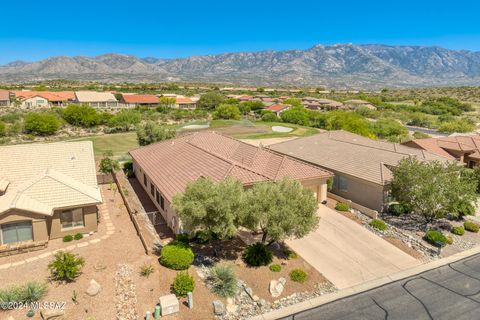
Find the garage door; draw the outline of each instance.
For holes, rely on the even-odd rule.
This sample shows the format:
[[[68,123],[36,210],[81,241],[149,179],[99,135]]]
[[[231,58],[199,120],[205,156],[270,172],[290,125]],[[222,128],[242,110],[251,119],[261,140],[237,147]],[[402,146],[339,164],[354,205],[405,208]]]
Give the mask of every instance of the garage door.
[[[0,238],[2,244],[7,244],[25,241],[33,240],[33,236],[32,225],[31,221],[27,221],[29,222],[24,222],[5,224],[1,226],[1,240]]]

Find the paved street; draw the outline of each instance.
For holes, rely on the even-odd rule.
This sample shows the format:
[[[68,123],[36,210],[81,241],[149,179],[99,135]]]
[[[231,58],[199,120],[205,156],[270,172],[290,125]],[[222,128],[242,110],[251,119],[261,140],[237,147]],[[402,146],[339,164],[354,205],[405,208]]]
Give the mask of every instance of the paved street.
[[[289,246],[326,277],[339,289],[346,288],[407,269],[420,264],[420,262],[357,223],[345,217],[341,214],[321,204],[318,212],[321,217],[318,229],[302,239],[287,241]]]
[[[378,288],[346,298],[338,300],[314,309],[282,319],[301,320],[356,319],[407,319],[411,320],[418,319],[428,319],[463,320],[480,319],[480,255],[476,255],[459,261],[424,273],[410,278],[382,286]]]

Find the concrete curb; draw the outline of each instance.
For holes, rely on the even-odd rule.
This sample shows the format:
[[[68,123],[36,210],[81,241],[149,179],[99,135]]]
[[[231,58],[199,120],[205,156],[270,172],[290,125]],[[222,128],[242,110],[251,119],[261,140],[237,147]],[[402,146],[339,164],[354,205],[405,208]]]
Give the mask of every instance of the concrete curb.
[[[433,261],[405,270],[348,288],[337,291],[333,293],[311,299],[280,309],[275,310],[250,318],[250,320],[272,320],[281,318],[304,311],[356,294],[370,290],[386,284],[400,280],[423,273],[430,270],[447,265],[449,264],[480,253],[480,246],[472,248],[445,258]]]

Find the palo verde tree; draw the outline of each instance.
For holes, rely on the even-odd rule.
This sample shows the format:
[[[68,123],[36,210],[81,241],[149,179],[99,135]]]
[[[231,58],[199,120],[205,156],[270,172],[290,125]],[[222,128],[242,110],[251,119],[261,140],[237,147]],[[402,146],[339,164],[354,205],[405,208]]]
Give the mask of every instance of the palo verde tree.
[[[171,139],[175,137],[176,133],[175,129],[169,128],[165,126],[156,123],[152,121],[149,121],[145,123],[138,125],[136,129],[137,138],[139,145],[143,146],[147,145],[161,141]]]
[[[201,177],[195,181],[188,184],[186,188],[185,192],[175,195],[172,202],[172,206],[179,216],[186,229],[190,231],[203,230],[210,234],[214,234],[221,239],[225,239],[234,236],[237,231],[240,213],[244,207],[244,201],[245,197],[242,184],[238,180],[228,179],[219,182],[215,182],[208,178]]]
[[[284,178],[278,182],[264,182],[254,185],[251,189],[246,192],[246,206],[242,216],[241,222],[243,226],[253,231],[260,231],[263,233],[262,240],[263,243],[267,242],[280,241],[290,237],[294,237],[299,238],[303,237],[312,231],[318,226],[319,218],[316,212],[318,208],[318,204],[311,190],[303,187],[298,181],[287,178]]]
[[[409,206],[413,214],[421,215],[425,220],[426,225],[449,214],[455,217],[473,213],[473,204],[476,200],[476,192],[477,184],[473,171],[469,169],[452,162],[446,163],[442,163],[438,161],[421,161],[413,157],[409,157],[400,161],[398,165],[393,171],[393,178],[390,184],[390,188],[392,195],[396,200]]]

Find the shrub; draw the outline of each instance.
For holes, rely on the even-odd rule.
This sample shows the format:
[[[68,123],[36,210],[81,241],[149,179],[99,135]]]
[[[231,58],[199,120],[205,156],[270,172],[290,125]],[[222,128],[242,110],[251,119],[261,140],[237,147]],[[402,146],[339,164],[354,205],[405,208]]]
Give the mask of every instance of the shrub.
[[[59,129],[61,124],[56,114],[52,113],[42,112],[37,113],[30,113],[26,116],[25,121],[25,128],[26,132],[31,134],[44,136],[51,135],[55,134]]]
[[[195,282],[193,277],[191,276],[186,272],[179,272],[176,276],[173,283],[173,290],[177,296],[186,296],[189,292],[193,292],[193,291],[195,287]]]
[[[339,202],[335,205],[335,209],[339,211],[349,211],[350,209],[349,205],[346,203]]]
[[[113,153],[111,150],[107,150],[103,155],[103,158],[101,159],[99,168],[100,172],[104,173],[106,174],[111,173],[119,169],[119,163],[117,160],[113,159]]]
[[[238,120],[241,118],[241,114],[239,109],[237,105],[227,104],[219,104],[215,109],[215,110],[212,115],[213,119],[229,119]]]
[[[81,270],[85,263],[84,259],[78,255],[67,252],[61,251],[55,254],[54,260],[49,263],[48,268],[50,270],[52,278],[56,280],[69,282],[72,281],[80,274]]]
[[[122,110],[111,117],[108,121],[108,126],[115,129],[117,131],[127,131],[135,129],[135,127],[141,120],[141,115],[139,111],[131,109],[127,110]]]
[[[464,227],[462,226],[456,226],[452,228],[451,231],[453,234],[461,236],[464,235],[465,231]]]
[[[238,288],[237,283],[237,279],[235,274],[233,270],[230,266],[222,264],[218,264],[210,269],[206,280],[211,286],[212,292],[222,297],[231,297],[235,296]]]
[[[195,237],[194,239],[196,243],[201,244],[205,244],[209,242],[211,238],[211,237],[208,232],[202,231],[201,230],[196,232]]]
[[[283,253],[289,261],[290,260],[298,258],[298,254],[292,250],[288,249],[285,249],[284,248]]]
[[[63,242],[70,242],[75,238],[71,235],[67,235],[63,237]]]
[[[177,234],[175,239],[177,243],[178,242],[188,244],[189,242],[189,235],[186,233],[180,233],[182,234]]]
[[[13,286],[9,288],[3,289],[0,290],[0,309],[5,309],[9,307],[9,304],[16,303],[29,303],[34,302],[40,300],[46,291],[47,287],[46,283],[43,283],[35,281],[31,281],[26,283],[22,285]]]
[[[194,254],[192,250],[189,246],[184,243],[176,242],[177,243],[167,245],[162,248],[160,255],[159,262],[164,266],[171,269],[176,270],[183,270],[188,269],[193,262],[194,258]]]
[[[153,265],[145,264],[140,267],[140,272],[139,272],[141,276],[146,277],[148,278],[154,271]]]
[[[243,254],[243,259],[248,265],[253,266],[264,266],[270,264],[272,261],[272,254],[271,250],[261,243],[259,242],[248,246],[245,250]]]
[[[307,278],[307,274],[304,270],[300,269],[293,269],[289,274],[291,280],[295,282],[303,283],[305,282]]]
[[[269,122],[276,122],[280,121],[280,120],[276,114],[270,111],[268,112],[263,113],[262,118],[261,116],[262,121]]]
[[[426,232],[424,239],[431,244],[435,246],[443,245],[447,244],[448,240],[447,239],[441,232],[434,230],[430,230]]]
[[[83,238],[83,234],[81,233],[77,233],[74,235],[74,239],[77,240],[79,240]]]
[[[174,138],[176,134],[176,130],[156,123],[152,121],[149,121],[144,124],[138,125],[136,129],[137,137],[138,142],[140,146],[144,146],[161,141]]]
[[[480,226],[477,224],[470,221],[466,221],[465,223],[464,221],[464,229],[467,231],[477,233],[479,232]]]
[[[408,210],[406,206],[400,203],[392,203],[394,204],[390,204],[388,208],[389,209],[389,213],[395,216],[399,216],[408,212]]]
[[[377,219],[372,219],[374,220],[370,221],[369,225],[376,229],[383,231],[387,229],[387,225],[386,224],[383,220]]]
[[[269,266],[270,271],[275,272],[280,272],[282,268],[281,267],[279,264],[273,264]]]
[[[85,105],[75,105],[73,104],[68,106],[63,110],[62,115],[66,122],[74,126],[91,127],[95,126],[99,124],[101,120],[99,115],[97,111],[92,107]]]
[[[446,236],[447,241],[445,242],[448,244],[453,244],[453,237],[449,236]]]

